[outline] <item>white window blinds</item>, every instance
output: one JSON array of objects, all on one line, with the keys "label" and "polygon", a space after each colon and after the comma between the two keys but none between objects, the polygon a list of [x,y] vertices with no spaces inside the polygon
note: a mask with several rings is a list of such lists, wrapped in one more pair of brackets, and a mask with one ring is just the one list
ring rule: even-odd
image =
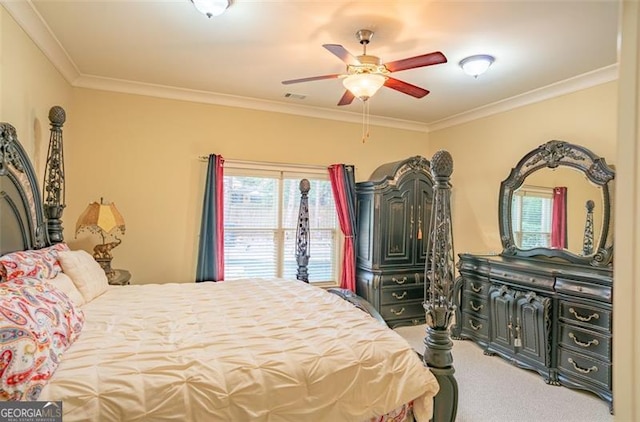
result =
[{"label": "white window blinds", "polygon": [[308,274],[310,282],[329,282],[337,280],[338,268],[339,230],[333,197],[327,172],[309,171],[297,168],[293,171],[273,170],[266,169],[262,164],[253,169],[246,165],[242,168],[230,169],[225,168],[224,189],[225,279],[230,279],[257,277],[268,278],[282,277],[294,279],[297,271],[296,252],[296,232],[300,198],[299,183],[302,178],[310,179],[311,189],[309,193],[310,239]]},{"label": "white window blinds", "polygon": [[514,193],[512,199],[512,226],[516,245],[522,249],[530,249],[536,247],[550,247],[552,211],[553,189],[549,188],[523,186]]}]

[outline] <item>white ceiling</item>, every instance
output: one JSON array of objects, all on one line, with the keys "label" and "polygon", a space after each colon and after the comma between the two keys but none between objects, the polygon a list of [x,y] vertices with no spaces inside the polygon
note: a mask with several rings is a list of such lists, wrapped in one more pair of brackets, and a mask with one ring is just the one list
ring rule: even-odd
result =
[{"label": "white ceiling", "polygon": [[[234,0],[224,15],[210,19],[196,11],[189,0],[29,0],[1,0],[2,4],[74,86],[103,89],[286,112],[360,122],[362,106],[358,99],[348,106],[336,106],[345,89],[338,78],[291,85],[281,85],[282,80],[345,72],[345,65],[321,44],[341,44],[355,56],[363,53],[355,34],[358,29],[372,29],[375,33],[367,52],[387,62],[437,51],[444,53],[449,63],[397,72],[392,76],[431,91],[425,98],[417,99],[383,87],[370,101],[371,122],[419,130],[432,129],[615,79],[617,75],[618,0],[544,1],[539,0],[455,1],[360,1]],[[475,80],[462,72],[457,62],[472,54],[491,54],[497,59],[488,72]],[[304,99],[286,98],[287,93],[304,95]]]}]

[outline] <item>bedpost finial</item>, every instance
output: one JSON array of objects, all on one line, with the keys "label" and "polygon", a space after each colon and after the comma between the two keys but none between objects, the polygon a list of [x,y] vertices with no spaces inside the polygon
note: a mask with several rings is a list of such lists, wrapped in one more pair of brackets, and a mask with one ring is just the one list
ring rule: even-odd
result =
[{"label": "bedpost finial", "polygon": [[303,179],[300,181],[299,188],[301,193],[303,194],[307,194],[310,190],[310,183],[308,179]]},{"label": "bedpost finial", "polygon": [[50,109],[49,114],[49,119],[52,125],[60,127],[65,123],[66,119],[66,114],[63,108],[59,106],[54,106]]},{"label": "bedpost finial", "polygon": [[431,162],[431,168],[434,175],[438,177],[450,177],[453,172],[453,160],[451,155],[448,151],[444,150],[438,150],[433,156]]}]

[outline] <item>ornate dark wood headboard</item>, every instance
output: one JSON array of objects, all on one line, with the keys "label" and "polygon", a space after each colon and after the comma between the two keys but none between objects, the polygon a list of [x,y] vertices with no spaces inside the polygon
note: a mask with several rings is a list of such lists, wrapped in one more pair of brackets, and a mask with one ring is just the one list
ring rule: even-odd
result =
[{"label": "ornate dark wood headboard", "polygon": [[38,249],[49,245],[46,224],[43,212],[42,202],[35,172],[27,154],[18,140],[15,128],[9,123],[0,123],[0,255],[19,250]]}]

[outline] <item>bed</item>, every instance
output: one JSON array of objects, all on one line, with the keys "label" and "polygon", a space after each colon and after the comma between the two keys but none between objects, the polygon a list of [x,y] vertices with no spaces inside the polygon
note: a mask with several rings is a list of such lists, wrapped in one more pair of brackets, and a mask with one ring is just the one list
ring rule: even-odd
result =
[{"label": "bed", "polygon": [[10,123],[0,123],[0,301],[2,353],[0,357],[0,400],[62,401],[64,421],[150,421],[173,420],[196,421],[360,421],[407,420],[428,421],[432,416],[434,399],[440,387],[437,379],[403,338],[347,300],[298,280],[267,280],[251,279],[213,283],[173,283],[156,285],[109,286],[100,267],[85,251],[71,251],[64,242],[50,243],[35,173]]}]

